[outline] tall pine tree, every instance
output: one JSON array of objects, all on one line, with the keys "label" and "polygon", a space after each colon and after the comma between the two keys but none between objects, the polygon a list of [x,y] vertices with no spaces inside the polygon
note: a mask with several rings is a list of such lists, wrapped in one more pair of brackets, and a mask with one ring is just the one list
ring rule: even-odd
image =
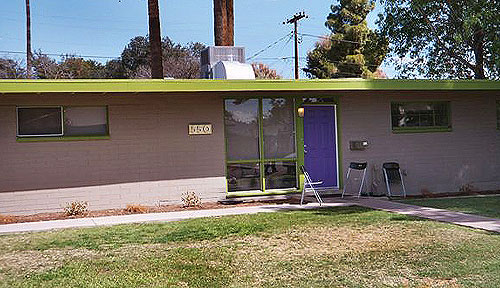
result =
[{"label": "tall pine tree", "polygon": [[331,6],[331,12],[328,16],[325,26],[330,29],[332,33],[323,40],[317,43],[315,48],[307,54],[307,66],[304,70],[310,78],[358,78],[362,77],[367,78],[372,77],[385,58],[388,51],[388,41],[376,31],[371,30],[367,26],[366,17],[375,7],[374,1],[362,0],[340,0],[340,4]]}]

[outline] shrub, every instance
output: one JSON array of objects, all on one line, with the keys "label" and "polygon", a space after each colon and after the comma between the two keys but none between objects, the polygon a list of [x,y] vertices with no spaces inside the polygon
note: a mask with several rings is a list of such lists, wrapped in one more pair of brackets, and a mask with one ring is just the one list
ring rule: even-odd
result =
[{"label": "shrub", "polygon": [[70,203],[69,203],[64,207],[64,211],[65,215],[69,216],[84,215],[88,210],[88,204],[87,202],[79,201],[74,201]]},{"label": "shrub", "polygon": [[190,191],[192,192],[188,192],[184,193],[181,197],[181,201],[183,202],[183,207],[197,207],[201,206],[201,199],[195,194],[197,193]]},{"label": "shrub", "polygon": [[130,204],[126,205],[125,211],[129,213],[145,213],[149,211],[149,208],[145,206],[141,205],[133,204]]}]

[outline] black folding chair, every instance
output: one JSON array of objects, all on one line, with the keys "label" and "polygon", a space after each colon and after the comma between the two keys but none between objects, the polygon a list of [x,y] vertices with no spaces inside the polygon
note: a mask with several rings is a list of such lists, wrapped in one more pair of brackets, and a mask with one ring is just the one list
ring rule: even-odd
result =
[{"label": "black folding chair", "polygon": [[391,184],[396,184],[400,183],[402,188],[403,193],[403,197],[406,197],[406,191],[403,178],[400,167],[399,163],[393,162],[385,162],[387,163],[383,163],[383,171],[387,189],[388,197],[392,197],[393,196],[391,190]]},{"label": "black folding chair", "polygon": [[366,175],[367,166],[367,162],[351,162],[348,169],[347,173],[346,184],[344,187],[342,194],[342,198],[344,197],[349,181],[349,179],[352,174],[353,169],[355,171],[359,171],[363,173],[362,179],[361,182],[358,193],[358,198],[360,197],[363,189]]},{"label": "black folding chair", "polygon": [[304,175],[305,178],[304,187],[302,191],[301,200],[300,205],[303,205],[303,201],[304,199],[307,186],[309,186],[317,200],[320,205],[320,207],[323,203],[323,201],[319,194],[314,187],[314,185],[320,185],[324,182],[323,181],[315,182],[313,182],[308,173],[303,165],[302,166],[301,164],[300,169]]}]

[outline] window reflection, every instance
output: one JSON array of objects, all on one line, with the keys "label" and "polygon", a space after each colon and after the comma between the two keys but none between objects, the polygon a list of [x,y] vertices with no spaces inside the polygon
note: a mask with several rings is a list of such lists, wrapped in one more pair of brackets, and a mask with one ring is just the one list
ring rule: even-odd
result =
[{"label": "window reflection", "polygon": [[259,136],[258,112],[259,106],[258,99],[225,99],[225,127],[227,146],[227,160],[259,160]]},{"label": "window reflection", "polygon": [[263,99],[263,122],[264,144],[264,157],[267,159],[292,158],[296,158],[295,149],[294,106],[293,99],[277,98],[272,99]]},{"label": "window reflection", "polygon": [[266,181],[266,189],[275,189],[292,188],[296,187],[296,166],[295,162],[273,162],[269,163],[266,163],[264,169]]},{"label": "window reflection", "polygon": [[229,164],[227,167],[227,176],[228,190],[231,192],[240,191],[257,190],[261,190],[260,177],[260,167],[258,163],[252,163],[248,164]]},{"label": "window reflection", "polygon": [[420,103],[391,103],[392,128],[405,127],[450,127],[449,116],[449,102],[422,102]]}]

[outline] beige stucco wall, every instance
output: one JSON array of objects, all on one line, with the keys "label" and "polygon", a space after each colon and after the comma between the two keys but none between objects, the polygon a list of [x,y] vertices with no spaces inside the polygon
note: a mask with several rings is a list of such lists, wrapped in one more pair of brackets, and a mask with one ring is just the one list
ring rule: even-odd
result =
[{"label": "beige stucco wall", "polygon": [[[381,166],[383,162],[395,161],[399,163],[407,175],[404,180],[409,194],[420,194],[426,190],[432,193],[458,192],[465,185],[470,185],[477,190],[500,190],[500,132],[497,128],[496,117],[496,101],[500,100],[500,92],[479,92],[475,91],[465,92],[437,92],[381,92],[359,93],[355,96],[351,95],[342,95],[340,102],[340,112],[342,143],[343,167],[347,168],[350,161],[369,161],[368,186],[370,191],[382,193],[386,191],[382,176]],[[390,108],[391,101],[405,101],[442,100],[451,101],[452,119],[452,132],[395,134],[391,131]],[[371,146],[366,151],[349,151],[350,140],[368,140]]]},{"label": "beige stucco wall", "polygon": [[[88,201],[90,209],[118,208],[130,204],[141,204],[156,205],[162,203],[179,203],[183,192],[194,191],[205,201],[215,201],[225,197],[224,154],[222,99],[216,95],[133,95],[102,95],[44,95],[35,96],[7,95],[0,96],[0,213],[25,213],[59,211],[67,203],[73,201]],[[16,142],[16,105],[108,105],[111,140],[63,142],[44,142],[24,143]],[[188,136],[188,123],[213,123],[213,135],[203,136]]]},{"label": "beige stucco wall", "polygon": [[[337,92],[285,92],[218,94],[197,93],[187,94],[83,94],[4,95],[0,95],[0,213],[15,214],[55,211],[61,211],[65,204],[72,201],[88,201],[91,209],[119,208],[129,204],[146,204],[151,205],[179,203],[181,194],[193,190],[205,201],[215,201],[225,197],[223,114],[222,97],[247,96],[281,97],[286,96],[308,97],[321,96],[340,96],[339,108],[342,174],[345,184],[345,174],[350,161],[369,161],[367,189],[376,193],[385,193],[385,186],[382,180],[381,163],[389,161],[398,161],[407,175],[405,179],[408,193],[419,194],[424,190],[433,193],[457,192],[466,184],[478,190],[500,189],[500,131],[496,129],[496,101],[500,101],[500,92],[434,92],[430,91],[412,92]],[[16,105],[108,105],[109,111],[111,140],[98,141],[16,143]],[[395,134],[391,131],[390,102],[405,100],[442,100],[451,101],[453,132]],[[214,134],[209,136],[188,136],[188,123],[205,123],[212,123]],[[371,146],[365,151],[349,151],[350,140],[368,140]]]}]

